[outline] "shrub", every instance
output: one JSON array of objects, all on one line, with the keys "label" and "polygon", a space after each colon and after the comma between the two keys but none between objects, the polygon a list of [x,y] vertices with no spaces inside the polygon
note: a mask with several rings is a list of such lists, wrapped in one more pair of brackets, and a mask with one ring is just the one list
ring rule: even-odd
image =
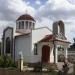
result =
[{"label": "shrub", "polygon": [[5,68],[9,67],[13,67],[17,68],[17,64],[13,61],[11,57],[6,55],[2,55],[4,56],[0,56],[0,67]]}]

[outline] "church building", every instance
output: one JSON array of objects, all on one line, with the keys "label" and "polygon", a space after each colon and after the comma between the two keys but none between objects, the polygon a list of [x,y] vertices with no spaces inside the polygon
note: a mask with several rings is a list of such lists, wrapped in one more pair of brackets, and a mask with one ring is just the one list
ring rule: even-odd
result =
[{"label": "church building", "polygon": [[[23,14],[25,15],[21,15],[16,21],[16,31],[14,28],[10,27],[5,28],[3,32],[2,43],[2,53],[3,55],[7,55],[11,56],[13,60],[17,61],[21,58],[20,57],[25,61],[23,62],[32,63],[36,63],[40,62],[45,63],[58,63],[59,56],[63,55],[63,57],[67,59],[68,58],[67,55],[67,49],[70,43],[71,42],[67,41],[67,39],[65,35],[65,29],[64,22],[60,20],[61,21],[58,21],[54,22],[52,28],[53,26],[52,30],[47,27],[45,27],[35,28],[36,24],[36,20],[33,17],[28,14]],[[59,52],[59,48],[60,49],[62,53]],[[61,50],[60,48],[61,46]]]}]

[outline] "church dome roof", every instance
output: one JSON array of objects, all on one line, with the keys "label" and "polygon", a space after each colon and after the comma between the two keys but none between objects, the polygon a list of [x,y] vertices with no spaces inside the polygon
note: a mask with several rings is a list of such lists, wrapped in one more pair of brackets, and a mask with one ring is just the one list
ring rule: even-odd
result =
[{"label": "church dome roof", "polygon": [[28,14],[23,14],[25,15],[21,15],[17,20],[17,21],[20,20],[28,20],[35,21],[33,17]]}]

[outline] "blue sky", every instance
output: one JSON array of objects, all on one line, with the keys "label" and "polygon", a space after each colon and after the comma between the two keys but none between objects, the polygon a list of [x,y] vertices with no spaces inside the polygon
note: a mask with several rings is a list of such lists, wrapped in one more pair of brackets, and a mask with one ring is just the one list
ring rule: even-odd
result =
[{"label": "blue sky", "polygon": [[31,6],[34,2],[35,5],[36,1],[38,1],[42,3],[40,4],[44,4],[47,0],[25,0],[23,1],[30,2]]},{"label": "blue sky", "polygon": [[37,9],[42,5],[44,5],[47,0],[23,0],[26,2],[30,5],[36,9]]},{"label": "blue sky", "polygon": [[36,21],[36,27],[41,27],[48,26],[52,31],[52,25],[54,21],[62,20],[65,24],[65,32],[67,37],[69,41],[73,42],[73,40],[72,40],[75,36],[75,0],[0,0],[0,37],[1,39],[2,32],[5,27],[10,26],[15,27],[16,24],[15,23],[16,19],[21,15],[27,13],[34,17]]}]

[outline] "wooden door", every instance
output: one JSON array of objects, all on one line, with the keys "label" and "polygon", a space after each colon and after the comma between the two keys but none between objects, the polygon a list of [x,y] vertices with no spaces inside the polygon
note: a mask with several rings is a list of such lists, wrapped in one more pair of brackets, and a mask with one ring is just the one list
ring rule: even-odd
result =
[{"label": "wooden door", "polygon": [[50,59],[50,47],[46,45],[45,44],[42,48],[42,62],[44,63],[48,63],[48,62]]}]

